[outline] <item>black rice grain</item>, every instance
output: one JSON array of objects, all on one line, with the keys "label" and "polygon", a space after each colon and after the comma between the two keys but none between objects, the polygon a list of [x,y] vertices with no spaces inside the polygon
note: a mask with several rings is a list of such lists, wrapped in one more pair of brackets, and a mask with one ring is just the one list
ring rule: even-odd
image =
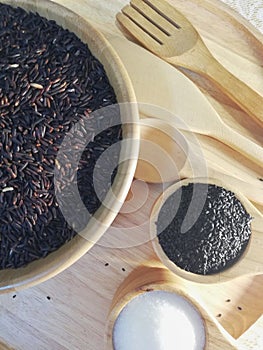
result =
[{"label": "black rice grain", "polygon": [[[196,274],[205,275],[217,273],[226,269],[233,265],[241,256],[248,244],[251,233],[250,222],[251,224],[251,218],[241,203],[233,193],[221,187],[209,184],[209,185],[199,183],[186,185],[171,195],[166,201],[160,211],[157,222],[157,230],[159,242],[163,250],[169,259],[182,269]],[[193,193],[194,185],[200,194],[199,200],[203,192],[205,195],[205,200],[196,221],[186,232],[181,232],[182,224],[186,216],[190,204],[193,199]],[[172,218],[167,225],[168,216]],[[198,208],[198,201],[194,207]]]},{"label": "black rice grain", "polygon": [[[72,171],[70,159],[64,159],[64,163],[61,167],[61,179],[58,187],[64,188],[63,175],[71,171],[71,182],[76,181],[87,209],[92,215],[99,208],[114,178],[116,170],[110,181],[104,181],[103,171],[108,171],[101,168],[101,191],[99,199],[93,185],[93,172],[97,159],[107,148],[121,140],[121,125],[120,116],[117,112],[113,117],[106,116],[109,128],[96,136],[95,135],[101,120],[93,117],[91,112],[116,103],[116,98],[102,65],[92,54],[87,45],[81,42],[76,35],[37,14],[28,13],[22,9],[0,4],[0,269],[22,267],[32,261],[46,256],[57,249],[76,235],[77,231],[67,224],[62,214],[55,194],[54,181],[54,171],[57,155],[65,135],[75,124],[83,120],[84,130],[68,146],[78,148],[85,133],[94,132],[94,138],[85,148],[78,168]],[[115,158],[119,156],[119,149],[116,147]],[[82,221],[80,229],[88,223]],[[90,130],[84,129],[87,124]],[[76,215],[77,223],[80,218]],[[78,209],[73,206],[73,211]]]}]

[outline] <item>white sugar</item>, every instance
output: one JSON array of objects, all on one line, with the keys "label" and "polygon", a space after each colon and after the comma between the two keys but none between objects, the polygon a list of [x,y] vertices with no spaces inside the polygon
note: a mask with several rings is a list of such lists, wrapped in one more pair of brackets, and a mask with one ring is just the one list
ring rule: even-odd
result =
[{"label": "white sugar", "polygon": [[116,321],[113,332],[113,342],[115,350],[203,350],[205,345],[205,332],[203,320],[196,308],[184,298],[177,294],[164,291],[153,291],[144,293],[131,300],[122,311]]}]

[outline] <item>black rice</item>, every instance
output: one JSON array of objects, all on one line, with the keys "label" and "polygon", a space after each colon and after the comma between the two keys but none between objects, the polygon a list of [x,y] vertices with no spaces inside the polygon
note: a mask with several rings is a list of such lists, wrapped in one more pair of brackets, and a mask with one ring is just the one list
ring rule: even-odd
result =
[{"label": "black rice", "polygon": [[[105,149],[118,142],[122,138],[119,112],[106,117],[109,127],[96,136],[96,131],[101,120],[92,116],[93,111],[116,103],[116,98],[102,65],[92,54],[87,45],[81,42],[76,35],[61,27],[54,22],[32,13],[28,13],[22,9],[0,4],[0,269],[21,267],[32,261],[46,256],[71,239],[87,224],[87,219],[79,223],[80,216],[76,214],[76,227],[72,229],[63,216],[55,194],[54,173],[57,155],[64,137],[76,123],[81,123],[79,132],[68,146],[73,149],[83,146],[81,142],[87,133],[94,133],[92,141],[86,146],[77,169],[71,169],[71,160],[66,158],[60,168],[59,188],[69,187],[64,196],[70,195],[70,185],[63,183],[63,178],[71,178],[72,183],[77,181],[83,202],[90,213],[94,214],[101,204],[117,172],[113,173],[110,181],[105,181],[103,174],[108,171],[101,168],[101,194],[97,195],[93,185],[93,173],[96,162]],[[113,157],[119,157],[118,146]],[[78,210],[73,204],[73,210]]]},{"label": "black rice", "polygon": [[[240,258],[248,244],[251,233],[250,222],[251,224],[251,218],[241,203],[232,192],[218,186],[198,183],[199,184],[190,184],[182,187],[170,196],[166,201],[160,211],[157,222],[157,227],[158,239],[161,246],[167,257],[179,267],[185,270],[196,274],[205,275],[217,273],[230,267]],[[182,227],[190,206],[198,211],[203,193],[205,198],[198,216],[194,223],[183,233]],[[193,192],[194,186],[199,195],[196,203],[193,203]]]}]

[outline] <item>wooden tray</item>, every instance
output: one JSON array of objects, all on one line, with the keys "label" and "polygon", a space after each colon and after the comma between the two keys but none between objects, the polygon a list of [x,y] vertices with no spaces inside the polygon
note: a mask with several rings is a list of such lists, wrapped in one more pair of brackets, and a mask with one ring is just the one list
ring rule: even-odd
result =
[{"label": "wooden tray", "polygon": [[[147,185],[141,182],[135,181],[126,203],[112,226],[98,243],[87,254],[71,267],[56,277],[38,286],[12,294],[1,295],[0,337],[5,345],[0,342],[0,349],[5,349],[7,345],[18,350],[44,349],[68,350],[99,350],[104,349],[107,316],[114,293],[127,275],[137,266],[156,259],[151,244],[148,240],[148,220],[152,205],[163,189],[162,185]],[[171,0],[194,24],[215,56],[230,70],[263,95],[263,36],[233,11],[217,0]],[[236,345],[241,349],[259,349],[260,335],[263,329],[262,320],[254,324],[262,315],[263,309],[262,295],[263,291],[263,275],[251,278],[244,278],[218,285],[203,286],[192,288],[202,304],[223,326],[234,338],[239,338]],[[115,25],[115,14],[128,1],[122,0],[99,0],[56,0],[92,21],[108,33],[120,33]],[[260,135],[256,135],[255,124],[241,121],[245,115],[211,85],[192,74],[191,77],[206,94],[225,121],[260,144]],[[258,177],[262,177],[262,170],[254,169]],[[212,141],[215,149],[218,145],[216,141]]]}]

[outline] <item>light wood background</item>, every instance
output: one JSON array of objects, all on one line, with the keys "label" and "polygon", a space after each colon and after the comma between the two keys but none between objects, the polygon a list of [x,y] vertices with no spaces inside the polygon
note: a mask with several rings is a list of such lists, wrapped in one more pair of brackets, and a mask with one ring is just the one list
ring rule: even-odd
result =
[{"label": "light wood background", "polygon": [[[113,296],[119,285],[134,268],[156,258],[148,237],[148,221],[152,205],[163,189],[163,185],[148,185],[135,180],[126,204],[112,226],[98,243],[87,254],[71,267],[56,277],[38,286],[12,294],[0,295],[0,337],[3,343],[17,350],[45,349],[64,350],[99,350],[104,349],[107,316]],[[172,0],[171,2],[189,18],[197,28],[213,53],[226,67],[256,90],[263,95],[263,36],[223,4],[216,0],[205,0],[201,2],[197,0]],[[263,341],[261,334],[263,327],[261,320],[251,327],[263,314],[263,275],[239,279],[219,285],[202,286],[196,285],[191,286],[194,295],[206,309],[234,338],[239,338],[236,345],[241,349],[259,349],[258,344]],[[121,34],[115,26],[115,15],[127,1],[123,0],[78,0],[56,0],[92,21],[100,28],[107,32]],[[224,96],[209,83],[192,74],[191,77],[207,95],[210,101],[227,123],[259,144],[262,136],[252,123],[243,121],[245,114],[239,110]],[[262,177],[262,169],[254,167],[234,153],[233,154],[241,165],[247,167],[255,176]],[[216,151],[219,142],[202,137],[204,144],[210,144]],[[0,341],[0,349],[6,348]]]}]

